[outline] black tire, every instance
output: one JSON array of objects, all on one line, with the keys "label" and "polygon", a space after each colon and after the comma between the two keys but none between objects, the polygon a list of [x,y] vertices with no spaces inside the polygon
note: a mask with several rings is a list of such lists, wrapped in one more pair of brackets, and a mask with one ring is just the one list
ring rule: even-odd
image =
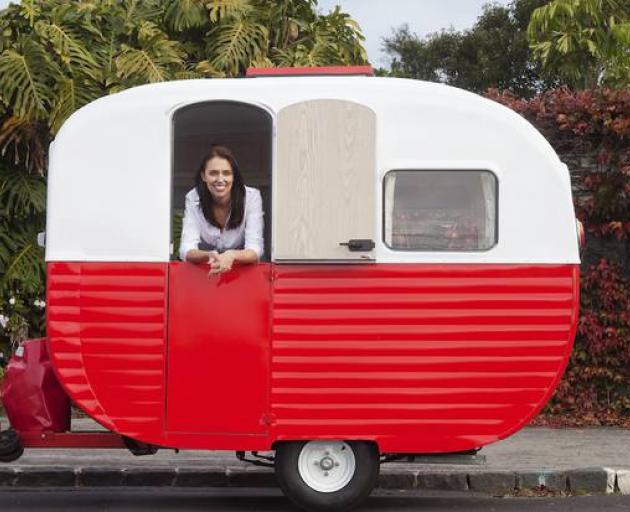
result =
[{"label": "black tire", "polygon": [[14,452],[5,453],[0,455],[0,462],[7,463],[12,462],[18,459],[22,456],[24,452],[24,448],[20,446],[13,451]]},{"label": "black tire", "polygon": [[345,486],[338,490],[331,492],[321,492],[308,485],[300,475],[298,464],[300,454],[309,441],[285,442],[277,445],[275,457],[275,474],[279,485],[285,495],[297,506],[308,511],[337,511],[348,510],[357,506],[367,498],[377,483],[380,466],[380,457],[376,444],[370,442],[354,441],[346,441],[347,445],[352,449],[356,463],[354,471],[350,480]]},{"label": "black tire", "polygon": [[4,431],[0,432],[0,462],[12,462],[20,458],[25,450],[22,448],[19,437],[13,429],[9,429]]}]

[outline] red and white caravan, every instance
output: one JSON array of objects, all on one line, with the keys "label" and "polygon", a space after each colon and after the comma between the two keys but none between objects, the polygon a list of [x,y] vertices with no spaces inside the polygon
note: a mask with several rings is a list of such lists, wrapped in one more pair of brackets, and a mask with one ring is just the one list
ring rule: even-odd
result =
[{"label": "red and white caravan", "polygon": [[[571,350],[578,311],[579,247],[568,171],[540,133],[514,112],[494,102],[451,87],[417,81],[371,77],[362,67],[355,76],[337,76],[339,69],[318,70],[320,77],[285,69],[287,77],[254,71],[245,79],[179,81],[138,87],[100,99],[72,114],[51,146],[46,234],[47,288],[47,349],[56,377],[70,400],[112,433],[91,436],[12,421],[20,446],[122,446],[120,439],[137,451],[154,447],[248,451],[275,450],[276,474],[285,493],[305,508],[342,508],[356,503],[371,492],[382,455],[470,452],[517,432],[545,405],[562,374]],[[176,260],[183,196],[191,188],[197,163],[213,142],[229,146],[238,158],[246,184],[261,190],[265,208],[265,253],[260,264],[239,267],[224,275],[207,277],[207,267]]]}]

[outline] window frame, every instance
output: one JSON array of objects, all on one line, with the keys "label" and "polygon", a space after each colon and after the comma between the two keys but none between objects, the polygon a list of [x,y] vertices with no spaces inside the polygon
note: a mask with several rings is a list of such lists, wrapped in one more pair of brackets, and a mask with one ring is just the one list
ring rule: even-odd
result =
[{"label": "window frame", "polygon": [[[500,181],[496,173],[490,169],[486,168],[461,168],[457,169],[449,168],[424,168],[420,169],[406,168],[399,168],[397,169],[391,169],[384,173],[382,177],[381,188],[382,202],[381,206],[382,210],[381,227],[381,241],[387,249],[394,252],[407,253],[421,253],[425,254],[444,253],[485,253],[490,251],[497,247],[499,243],[499,198],[500,192],[499,185]],[[418,248],[406,249],[393,247],[387,243],[386,236],[386,193],[385,189],[388,176],[392,173],[421,173],[423,172],[464,173],[480,173],[484,172],[488,173],[494,178],[495,186],[495,194],[494,203],[495,207],[494,240],[492,245],[488,248],[463,250],[459,249],[424,249]]]}]

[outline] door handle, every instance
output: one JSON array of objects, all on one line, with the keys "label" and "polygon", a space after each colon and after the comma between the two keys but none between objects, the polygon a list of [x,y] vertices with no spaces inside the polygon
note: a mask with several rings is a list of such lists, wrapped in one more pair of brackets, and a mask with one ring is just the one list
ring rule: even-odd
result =
[{"label": "door handle", "polygon": [[347,242],[342,242],[338,245],[343,246],[347,246],[350,252],[361,252],[370,251],[375,248],[375,244],[373,240],[369,239],[352,239]]}]

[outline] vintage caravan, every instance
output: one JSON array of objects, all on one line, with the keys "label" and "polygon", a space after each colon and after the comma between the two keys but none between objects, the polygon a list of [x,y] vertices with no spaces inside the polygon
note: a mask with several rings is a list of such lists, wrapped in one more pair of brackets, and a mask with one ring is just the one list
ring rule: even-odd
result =
[{"label": "vintage caravan", "polygon": [[[15,458],[25,446],[122,446],[120,439],[137,452],[157,447],[261,452],[275,450],[275,470],[285,494],[308,509],[349,507],[368,495],[376,481],[380,460],[396,455],[470,452],[517,432],[545,405],[562,374],[572,347],[578,311],[579,247],[568,171],[540,133],[521,117],[497,103],[451,87],[418,81],[374,77],[361,68],[312,70],[256,71],[241,79],[179,81],[138,87],[100,99],[76,111],[65,123],[51,147],[46,234],[47,290],[47,338],[37,350],[46,351],[65,396],[111,432],[83,437],[61,428],[13,425],[13,447],[4,460]],[[208,276],[208,266],[178,259],[179,220],[201,156],[213,142],[229,146],[236,155],[246,184],[261,191],[265,215],[264,252],[258,264],[237,266],[227,273]]]}]

